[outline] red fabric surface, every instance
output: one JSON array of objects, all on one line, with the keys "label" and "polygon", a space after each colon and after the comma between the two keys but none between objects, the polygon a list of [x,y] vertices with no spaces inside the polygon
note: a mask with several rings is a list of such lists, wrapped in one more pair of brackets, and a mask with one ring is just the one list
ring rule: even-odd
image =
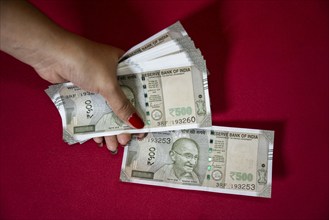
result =
[{"label": "red fabric surface", "polygon": [[93,40],[127,49],[173,23],[180,20],[196,44],[201,49],[211,73],[209,79],[214,125],[267,129],[275,130],[275,137],[272,199],[267,199],[193,191],[124,183],[119,181],[123,149],[114,157],[104,148],[99,149],[92,140],[82,145],[68,146],[63,142],[60,117],[52,103],[43,91],[50,84],[37,76],[33,69],[1,52],[0,113],[1,130],[0,151],[0,219],[287,219],[328,219],[328,77],[329,73],[328,62],[328,1],[216,1],[212,0],[188,1],[124,1],[52,1],[32,0],[34,4],[61,26]]}]

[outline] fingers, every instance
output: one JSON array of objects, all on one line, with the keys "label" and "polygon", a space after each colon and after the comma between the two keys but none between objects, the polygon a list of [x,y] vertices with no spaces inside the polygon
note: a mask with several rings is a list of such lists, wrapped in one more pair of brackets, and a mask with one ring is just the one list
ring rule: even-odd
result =
[{"label": "fingers", "polygon": [[118,142],[116,136],[107,136],[105,137],[104,137],[106,145],[109,151],[113,154],[117,154],[118,150],[117,147],[118,149]]},{"label": "fingers", "polygon": [[117,154],[118,150],[118,148],[117,150],[118,144],[117,137],[115,136],[108,136],[104,137],[96,137],[92,139],[97,143],[97,144],[99,147],[103,147],[104,139],[105,141],[106,147],[107,147],[109,151],[113,154]]},{"label": "fingers", "polygon": [[131,134],[119,134],[117,137],[118,142],[123,146],[127,145],[128,143],[131,139]]},{"label": "fingers", "polygon": [[[118,150],[118,144],[124,146],[128,144],[132,137],[132,134],[120,134],[116,136],[97,137],[93,138],[93,139],[99,147],[103,147],[104,143],[104,139],[107,149],[113,154],[117,154]],[[138,134],[135,134],[138,139],[142,139],[147,136],[147,133],[142,133]]]},{"label": "fingers", "polygon": [[147,136],[148,133],[138,133],[140,134],[136,134],[138,140],[139,139],[140,140]]},{"label": "fingers", "polygon": [[99,147],[103,147],[104,138],[102,137],[96,137],[92,139],[97,143],[97,144]]},{"label": "fingers", "polygon": [[120,134],[116,136],[108,136],[104,137],[106,144],[107,147],[109,151],[113,154],[117,154],[118,150],[118,143],[119,143],[124,146],[125,145],[131,140],[131,134]]}]

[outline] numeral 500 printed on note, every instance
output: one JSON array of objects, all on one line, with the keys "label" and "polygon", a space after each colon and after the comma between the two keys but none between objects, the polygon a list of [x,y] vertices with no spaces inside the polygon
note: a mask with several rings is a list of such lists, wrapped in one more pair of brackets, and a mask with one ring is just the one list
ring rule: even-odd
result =
[{"label": "numeral 500 printed on note", "polygon": [[134,138],[125,149],[120,178],[124,182],[128,182],[184,189],[243,195],[263,197],[271,198],[272,172],[272,164],[274,131],[220,127],[211,127],[203,129],[196,129],[168,132],[161,132],[149,133],[147,137],[142,140]]},{"label": "numeral 500 printed on note", "polygon": [[122,122],[113,112],[110,107],[102,96],[98,94],[85,91],[76,86],[71,83],[67,83],[50,86],[46,91],[59,111],[61,116],[64,133],[64,140],[71,144],[84,141],[93,137],[119,134],[125,132],[125,133],[148,132],[169,130],[184,129],[209,126],[211,125],[211,116],[206,71],[200,71],[193,63],[192,65],[152,71],[126,74],[118,76],[118,80],[122,90],[141,115],[145,124],[144,129],[137,130],[129,127]]}]

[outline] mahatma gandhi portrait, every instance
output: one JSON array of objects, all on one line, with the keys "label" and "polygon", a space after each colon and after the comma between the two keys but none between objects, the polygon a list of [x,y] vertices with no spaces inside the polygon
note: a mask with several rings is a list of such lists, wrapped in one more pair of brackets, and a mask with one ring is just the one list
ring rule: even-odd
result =
[{"label": "mahatma gandhi portrait", "polygon": [[174,142],[171,149],[169,153],[170,159],[171,157],[172,162],[171,164],[167,164],[163,166],[158,170],[154,173],[154,179],[163,180],[167,182],[181,182],[186,183],[199,184],[199,180],[198,176],[194,171],[195,168],[198,162],[199,154],[199,149],[198,145],[194,140],[187,138],[180,138]]}]

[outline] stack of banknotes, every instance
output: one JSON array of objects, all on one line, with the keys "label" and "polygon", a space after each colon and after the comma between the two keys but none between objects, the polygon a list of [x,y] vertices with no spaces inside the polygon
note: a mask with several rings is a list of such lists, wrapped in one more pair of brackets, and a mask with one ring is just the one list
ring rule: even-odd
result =
[{"label": "stack of banknotes", "polygon": [[182,25],[178,22],[156,34],[127,51],[119,61],[117,72],[119,83],[123,91],[142,117],[145,123],[144,129],[139,130],[133,129],[124,124],[113,112],[103,97],[97,94],[85,91],[70,83],[59,84],[50,86],[46,91],[58,110],[62,120],[64,141],[70,144],[81,143],[93,137],[112,135],[123,133],[137,133],[185,129],[211,126],[211,115],[206,65],[200,50],[195,47],[193,42],[184,29]]},{"label": "stack of banknotes", "polygon": [[123,91],[142,117],[145,123],[145,127],[139,130],[133,129],[124,124],[113,112],[103,97],[98,94],[85,91],[71,83],[66,83],[49,86],[46,92],[58,110],[62,120],[63,132],[63,140],[69,144],[82,143],[94,137],[113,135],[124,133],[149,133],[143,140],[139,140],[134,137],[125,148],[120,177],[120,181],[176,188],[263,197],[271,197],[272,169],[272,160],[274,135],[274,131],[212,126],[206,63],[199,49],[197,49],[180,22],[176,23],[161,31],[130,49],[120,59],[117,70],[118,81]]}]

